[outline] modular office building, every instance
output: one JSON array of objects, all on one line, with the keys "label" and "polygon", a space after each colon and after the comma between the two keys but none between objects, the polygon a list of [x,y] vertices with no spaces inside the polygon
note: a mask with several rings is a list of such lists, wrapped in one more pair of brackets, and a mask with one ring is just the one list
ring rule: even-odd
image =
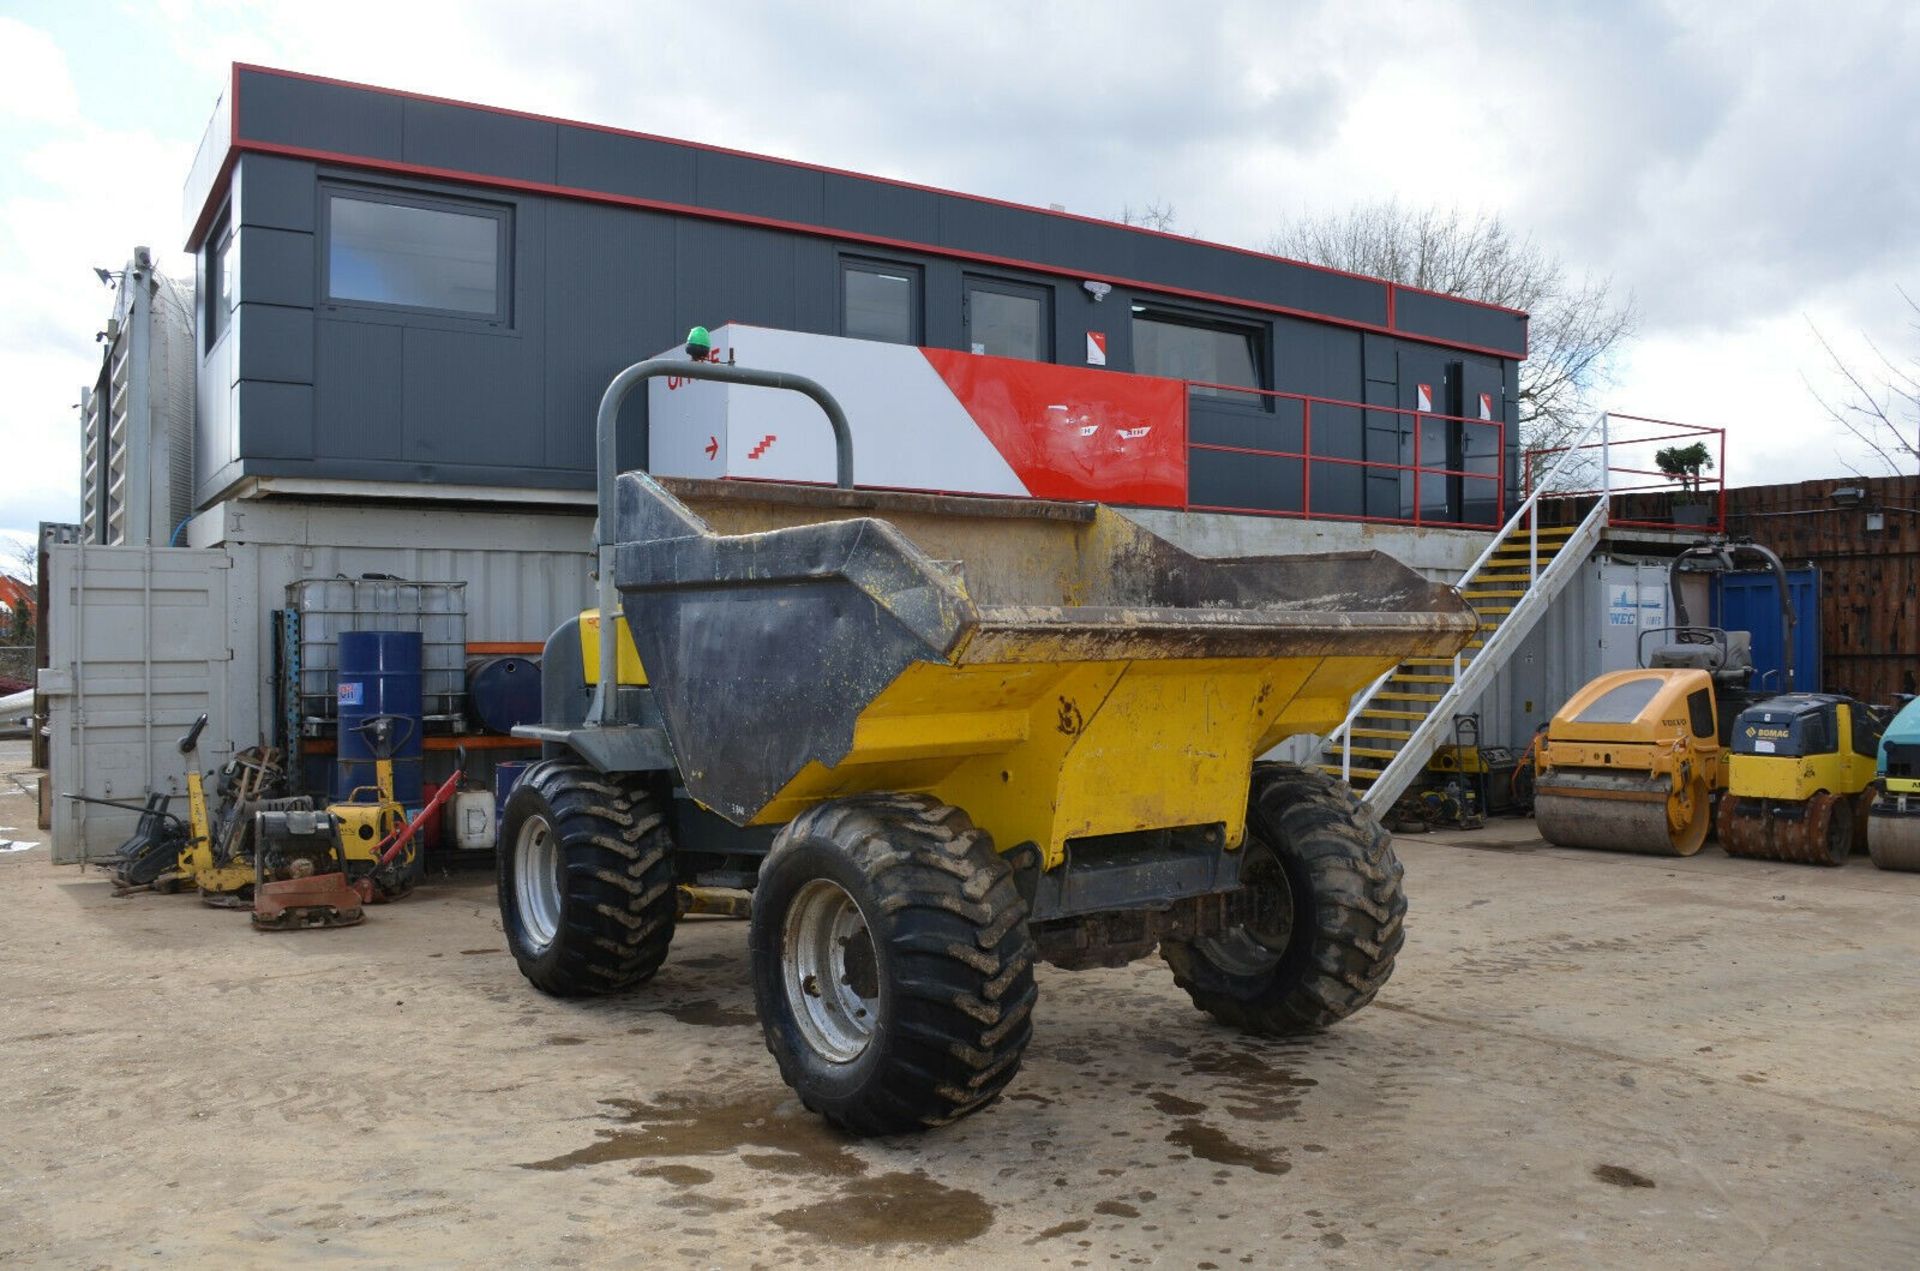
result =
[{"label": "modular office building", "polygon": [[1491,527],[1511,490],[1517,362],[1526,354],[1525,314],[1149,230],[658,137],[241,66],[199,153],[186,195],[202,299],[195,504],[269,488],[346,493],[367,482],[392,495],[420,485],[479,487],[528,497],[591,487],[593,410],[604,385],[623,365],[677,345],[690,325],[721,322],[1187,380],[1182,507]]}]

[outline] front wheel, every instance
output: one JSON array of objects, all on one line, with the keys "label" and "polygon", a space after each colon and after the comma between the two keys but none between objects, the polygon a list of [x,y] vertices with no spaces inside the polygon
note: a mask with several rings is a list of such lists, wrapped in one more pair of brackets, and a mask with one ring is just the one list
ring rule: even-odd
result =
[{"label": "front wheel", "polygon": [[498,893],[503,929],[520,970],[537,989],[562,997],[612,993],[650,980],[666,960],[677,914],[670,836],[654,798],[638,782],[601,774],[575,761],[549,760],[530,767],[508,800],[499,834]]},{"label": "front wheel", "polygon": [[1249,804],[1241,881],[1255,902],[1253,919],[1212,937],[1162,943],[1163,956],[1197,1007],[1227,1025],[1261,1036],[1283,1036],[1317,1030],[1345,1018],[1369,1003],[1387,981],[1404,938],[1403,870],[1391,848],[1391,836],[1347,787],[1326,775],[1276,763],[1255,768]]},{"label": "front wheel", "polygon": [[754,992],[768,1050],[805,1105],[854,1134],[869,1135],[915,1131],[955,1120],[989,1105],[1013,1079],[1031,1032],[1034,949],[1009,867],[962,811],[924,796],[874,796],[838,800],[812,808],[782,830],[762,865],[754,893],[750,942]]}]

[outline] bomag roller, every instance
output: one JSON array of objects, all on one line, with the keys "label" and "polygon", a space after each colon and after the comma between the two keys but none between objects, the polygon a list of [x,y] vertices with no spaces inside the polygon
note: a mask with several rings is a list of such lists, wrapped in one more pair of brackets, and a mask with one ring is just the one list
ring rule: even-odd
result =
[{"label": "bomag roller", "polygon": [[1869,815],[1868,848],[1873,863],[1881,869],[1920,872],[1920,698],[1909,700],[1885,729],[1879,749],[1874,796]]},{"label": "bomag roller", "polygon": [[1862,704],[1844,696],[1810,693],[1777,695],[1750,706],[1736,717],[1731,732],[1728,791],[1719,804],[1715,820],[1721,846],[1733,856],[1833,866],[1844,865],[1856,845],[1866,841],[1880,726],[1875,714]]},{"label": "bomag roller", "polygon": [[[560,996],[628,990],[659,971],[675,930],[677,885],[751,887],[751,980],[766,1045],[805,1105],[856,1134],[903,1132],[951,1121],[989,1104],[1013,1079],[1030,1033],[1036,959],[1073,967],[1119,964],[1159,948],[1198,1008],[1255,1035],[1291,1034],[1327,1026],[1369,1003],[1387,979],[1403,939],[1401,873],[1386,833],[1348,790],[1318,774],[1255,759],[1286,736],[1335,728],[1356,691],[1406,656],[1448,656],[1472,636],[1478,620],[1458,595],[1373,552],[1302,558],[1198,560],[1099,505],[854,491],[852,438],[837,402],[810,379],[732,365],[662,358],[628,367],[610,383],[597,417],[599,609],[560,627],[545,646],[543,723],[515,730],[545,746],[504,809],[498,870],[502,922],[518,966],[537,988]],[[614,422],[629,389],[659,375],[801,391],[821,406],[836,434],[837,486],[662,479],[614,468]]]},{"label": "bomag roller", "polygon": [[[1756,698],[1750,632],[1688,625],[1682,578],[1689,564],[1729,572],[1740,555],[1755,555],[1775,572],[1781,598],[1784,658],[1791,689],[1793,621],[1784,566],[1773,552],[1756,544],[1713,542],[1690,546],[1671,562],[1669,582],[1679,626],[1641,632],[1637,669],[1605,673],[1584,686],[1557,711],[1536,748],[1535,813],[1541,836],[1556,845],[1681,856],[1699,852],[1713,827],[1715,800],[1727,787],[1730,734],[1733,718]],[[1649,637],[1669,637],[1646,654]]]}]

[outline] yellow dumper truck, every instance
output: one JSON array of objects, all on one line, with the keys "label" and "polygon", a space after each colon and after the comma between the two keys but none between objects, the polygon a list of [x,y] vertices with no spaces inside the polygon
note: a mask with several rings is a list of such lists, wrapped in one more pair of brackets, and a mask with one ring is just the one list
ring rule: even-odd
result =
[{"label": "yellow dumper truck", "polygon": [[[838,403],[810,379],[730,365],[660,359],[627,368],[610,384],[598,414],[600,608],[560,627],[545,646],[543,723],[516,731],[545,745],[505,806],[498,867],[502,920],[520,969],[538,989],[561,996],[629,990],[656,974],[669,953],[682,885],[751,887],[751,977],[767,1047],[804,1104],[855,1134],[895,1133],[946,1123],[991,1103],[1014,1078],[1031,1029],[1037,959],[1068,967],[1116,965],[1159,949],[1200,1010],[1256,1035],[1317,1030],[1366,1005],[1386,982],[1403,939],[1401,869],[1377,820],[1342,786],[1318,773],[1257,760],[1286,737],[1334,729],[1357,691],[1404,657],[1450,655],[1473,636],[1478,620],[1461,597],[1377,553],[1229,560],[1197,559],[1100,505],[855,490],[852,438]],[[820,405],[836,435],[837,486],[658,478],[615,469],[614,423],[627,392],[659,374],[800,391]]]}]

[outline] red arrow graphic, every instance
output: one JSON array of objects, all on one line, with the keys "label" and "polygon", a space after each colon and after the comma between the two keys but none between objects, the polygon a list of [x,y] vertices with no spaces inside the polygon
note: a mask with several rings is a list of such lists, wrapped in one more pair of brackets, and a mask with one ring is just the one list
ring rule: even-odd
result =
[{"label": "red arrow graphic", "polygon": [[706,453],[710,460],[714,459],[717,455],[718,448],[717,437],[710,435],[709,444],[704,448]]}]

